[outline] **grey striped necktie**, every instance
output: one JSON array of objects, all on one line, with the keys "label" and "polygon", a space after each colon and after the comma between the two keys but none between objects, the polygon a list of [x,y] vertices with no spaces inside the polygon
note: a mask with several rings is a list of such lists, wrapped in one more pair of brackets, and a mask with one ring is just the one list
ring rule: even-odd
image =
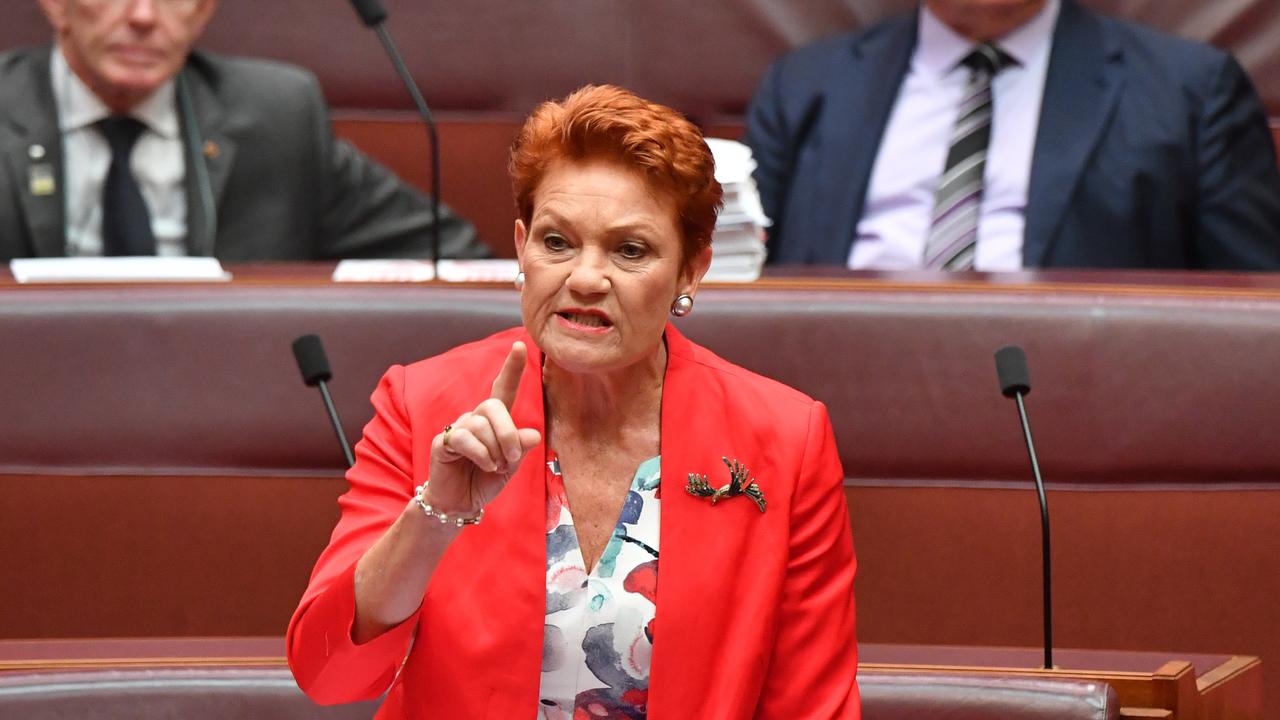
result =
[{"label": "grey striped necktie", "polygon": [[966,270],[974,267],[986,160],[990,139],[993,102],[991,88],[992,78],[1003,69],[1015,63],[1007,54],[990,44],[983,44],[974,49],[962,62],[971,72],[963,101],[960,105],[952,135],[945,168],[936,193],[930,228],[925,247],[924,267],[929,269]]}]

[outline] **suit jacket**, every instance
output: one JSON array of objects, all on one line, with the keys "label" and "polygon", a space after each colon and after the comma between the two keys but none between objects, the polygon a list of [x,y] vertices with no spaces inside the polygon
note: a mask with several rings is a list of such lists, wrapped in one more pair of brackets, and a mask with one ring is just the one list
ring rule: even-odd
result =
[{"label": "suit jacket", "polygon": [[[666,339],[669,355],[662,397],[660,555],[648,708],[649,718],[858,718],[853,605],[854,558],[840,465],[825,407],[796,391],[732,365],[693,344],[668,325]],[[348,493],[341,498],[342,515],[289,627],[288,659],[300,686],[317,702],[333,703],[375,698],[391,687],[378,717],[530,718],[537,712],[545,614],[545,445],[534,449],[486,513],[482,523],[461,532],[436,569],[417,615],[359,647],[349,639],[354,616],[354,564],[403,511],[417,485],[426,480],[432,439],[439,429],[484,399],[513,341],[522,339],[531,349],[512,414],[519,426],[544,430],[541,355],[519,327],[386,374],[373,397],[376,413],[358,446]],[[763,514],[746,498],[723,500],[715,506],[683,489],[688,473],[703,473],[714,486],[729,482],[722,456],[742,461],[763,490],[769,507]]]},{"label": "suit jacket", "polygon": [[[1246,74],[1230,55],[1210,47],[1091,13],[1072,0],[1064,0],[1054,36],[1028,190],[1022,264],[1033,267],[1280,269],[1280,174],[1262,106]],[[746,138],[758,161],[757,180],[766,212],[775,222],[768,243],[772,263],[846,264],[862,212],[878,147],[916,44],[918,17],[911,15],[892,19],[863,32],[819,42],[782,57],[768,70],[750,107]]]},{"label": "suit jacket", "polygon": [[[179,114],[186,149],[189,255],[213,255],[224,261],[303,260],[354,257],[429,257],[428,230],[432,222],[428,200],[388,171],[333,135],[326,106],[314,75],[281,63],[194,53],[178,77]],[[0,53],[0,259],[65,255],[65,207],[62,146],[50,72],[50,47]],[[470,224],[442,207],[442,254],[455,257],[487,254]],[[30,179],[41,170],[54,180],[53,192],[37,192]]]}]

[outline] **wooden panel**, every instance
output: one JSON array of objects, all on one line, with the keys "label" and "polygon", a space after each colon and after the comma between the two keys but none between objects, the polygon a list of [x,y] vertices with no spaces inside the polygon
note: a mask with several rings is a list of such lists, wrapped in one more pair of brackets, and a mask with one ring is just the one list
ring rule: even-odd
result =
[{"label": "wooden panel", "polygon": [[199,635],[275,635],[283,632],[338,515],[336,498],[346,485],[342,478],[231,477],[68,477],[64,476],[0,476],[0,543],[6,559],[0,566],[0,587],[7,588],[0,603],[0,638]]},{"label": "wooden panel", "polygon": [[1202,717],[1207,718],[1217,718],[1221,720],[1245,720],[1264,717],[1264,672],[1257,657],[1234,657],[1228,662],[1197,678],[1197,683],[1201,696]]},{"label": "wooden panel", "polygon": [[[1207,654],[1227,650],[1266,658],[1280,656],[1280,636],[1261,629],[1280,627],[1280,608],[1274,600],[1277,587],[1262,580],[1280,576],[1280,539],[1275,536],[1275,518],[1280,517],[1280,491],[1186,493],[1051,491],[1048,498],[1053,518],[1055,641],[1060,646],[1133,650],[1172,648]],[[1029,480],[1025,490],[861,487],[847,488],[858,562],[857,600],[859,640],[866,642],[1030,646],[1041,638],[1040,531],[1034,491]],[[1280,687],[1280,663],[1224,669],[1245,676],[1228,691],[1202,688],[1211,703],[1256,709],[1252,717],[1262,717],[1262,690],[1253,686],[1265,680],[1269,696]],[[1166,697],[1139,703],[1120,685],[1115,685],[1127,704],[1174,708],[1186,698]],[[1244,692],[1249,697],[1214,699],[1219,693]]]},{"label": "wooden panel", "polygon": [[[515,217],[514,202],[507,170],[509,148],[522,123],[517,119],[495,119],[475,120],[455,118],[437,122],[441,148],[442,200],[475,224],[482,240],[491,247],[497,257],[514,257],[512,234]],[[383,114],[343,113],[335,117],[334,126],[337,133],[423,191],[428,193],[430,181],[430,155],[426,129],[416,117],[400,113]]]}]

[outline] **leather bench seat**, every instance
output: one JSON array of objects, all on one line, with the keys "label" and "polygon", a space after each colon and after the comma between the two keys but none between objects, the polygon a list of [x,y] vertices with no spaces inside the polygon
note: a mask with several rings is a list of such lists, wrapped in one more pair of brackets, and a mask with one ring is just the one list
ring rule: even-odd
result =
[{"label": "leather bench seat", "polygon": [[28,720],[213,720],[240,718],[247,720],[370,720],[378,706],[374,701],[334,707],[318,707],[302,694],[287,668],[194,668],[120,669],[0,674],[0,717]]},{"label": "leather bench seat", "polygon": [[[1274,551],[1280,507],[1280,445],[1266,440],[1265,428],[1280,426],[1280,378],[1265,361],[1280,334],[1280,282],[1254,276],[1135,276],[1049,274],[935,283],[900,278],[773,281],[745,288],[708,288],[681,327],[697,343],[827,402],[836,431],[859,560],[859,635],[863,642],[1033,646],[1040,640],[1039,526],[1016,410],[998,391],[991,352],[1009,341],[1025,345],[1034,388],[1028,399],[1054,520],[1056,636],[1061,647],[1244,654],[1262,657],[1271,698],[1280,698],[1280,638],[1262,629],[1279,626],[1280,554]],[[368,394],[388,364],[413,361],[519,322],[512,289],[337,285],[311,280],[270,281],[233,266],[240,280],[228,287],[0,288],[0,339],[9,369],[0,381],[0,546],[13,561],[0,566],[0,637],[279,635],[335,522],[343,463],[314,390],[303,387],[287,346],[300,333],[319,332],[330,350],[335,400],[354,439],[369,416]]]},{"label": "leather bench seat", "polygon": [[[196,720],[234,718],[270,718],[274,720],[369,720],[377,709],[375,701],[335,707],[318,707],[301,694],[287,668],[122,668],[52,672],[0,674],[0,717],[28,720],[154,720]],[[1104,684],[1072,680],[982,676],[942,676],[901,672],[880,672],[860,677],[864,720],[1117,720],[1120,708],[1113,689]]]},{"label": "leather bench seat", "polygon": [[[1125,285],[1123,275],[1093,274],[1111,283],[1018,285],[1016,276],[960,284],[795,281],[705,290],[693,315],[677,324],[690,338],[747,367],[804,391],[828,404],[849,482],[947,485],[1024,483],[1029,472],[1013,405],[998,393],[992,354],[1001,345],[1018,341],[1028,351],[1033,388],[1028,399],[1048,479],[1060,485],[1100,484],[1113,489],[1234,483],[1269,489],[1280,479],[1280,447],[1258,433],[1280,420],[1280,378],[1263,359],[1280,326],[1280,291]],[[71,471],[97,474],[334,475],[342,465],[314,391],[302,387],[288,345],[296,335],[317,331],[328,345],[335,375],[331,389],[353,440],[370,417],[369,394],[388,365],[415,361],[519,323],[518,295],[511,289],[258,282],[234,286],[18,288],[0,294],[0,341],[11,369],[0,381],[0,473]],[[1043,278],[1076,277],[1071,273],[1044,273]],[[325,278],[329,269],[307,271]]]}]

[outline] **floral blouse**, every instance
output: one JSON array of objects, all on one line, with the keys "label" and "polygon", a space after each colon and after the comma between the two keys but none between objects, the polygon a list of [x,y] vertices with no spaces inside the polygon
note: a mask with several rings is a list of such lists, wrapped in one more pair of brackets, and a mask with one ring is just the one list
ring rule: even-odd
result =
[{"label": "floral blouse", "polygon": [[655,456],[639,464],[612,537],[594,568],[587,574],[568,504],[558,458],[548,450],[546,527],[547,531],[546,617],[544,635],[539,717],[548,720],[619,718],[631,720],[645,718],[656,598],[660,492],[660,458]]}]

